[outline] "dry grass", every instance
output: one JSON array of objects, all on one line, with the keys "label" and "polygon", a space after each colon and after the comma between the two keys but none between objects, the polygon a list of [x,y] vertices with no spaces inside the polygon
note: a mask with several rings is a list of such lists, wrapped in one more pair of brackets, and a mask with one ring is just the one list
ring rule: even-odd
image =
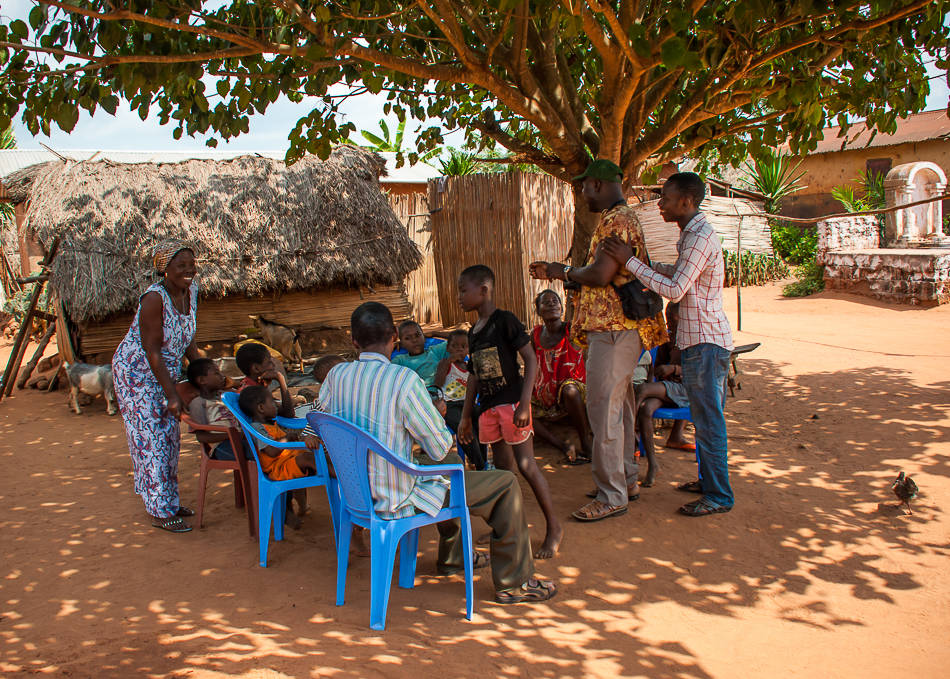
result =
[{"label": "dry grass", "polygon": [[379,187],[379,176],[384,170],[383,160],[376,154],[353,147],[338,147],[326,162],[310,156],[289,167],[280,161],[248,156],[226,161],[194,160],[178,163],[51,162],[29,168],[6,178],[10,193],[18,200],[30,199],[26,228],[46,247],[58,236],[62,241],[52,269],[51,283],[76,322],[98,319],[133,307],[146,287],[155,279],[151,266],[152,247],[163,239],[177,238],[194,244],[200,263],[200,283],[204,295],[223,296],[240,292],[249,296],[319,287],[397,284],[421,264],[421,255]]}]

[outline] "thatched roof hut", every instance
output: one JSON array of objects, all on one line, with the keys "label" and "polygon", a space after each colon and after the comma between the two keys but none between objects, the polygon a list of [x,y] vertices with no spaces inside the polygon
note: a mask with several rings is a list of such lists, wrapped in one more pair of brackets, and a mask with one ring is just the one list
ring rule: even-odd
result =
[{"label": "thatched roof hut", "polygon": [[[379,155],[352,147],[339,147],[326,162],[309,156],[289,168],[281,161],[248,155],[227,161],[194,160],[178,163],[53,162],[32,166],[3,179],[14,201],[29,201],[25,229],[46,248],[57,238],[61,240],[49,280],[72,323],[86,327],[134,310],[139,296],[155,278],[151,269],[151,250],[158,241],[174,237],[194,244],[199,261],[202,295],[207,298],[272,298],[295,291],[335,290],[338,298],[341,291],[354,289],[359,300],[359,288],[400,288],[407,274],[421,264],[421,255],[393,211],[378,182],[385,165]],[[351,312],[351,307],[333,311],[333,323],[324,318],[271,319],[300,327],[333,325]],[[247,315],[261,309],[237,309],[237,328],[247,327]],[[227,323],[214,320],[224,334]],[[206,333],[204,339],[226,339]]]}]

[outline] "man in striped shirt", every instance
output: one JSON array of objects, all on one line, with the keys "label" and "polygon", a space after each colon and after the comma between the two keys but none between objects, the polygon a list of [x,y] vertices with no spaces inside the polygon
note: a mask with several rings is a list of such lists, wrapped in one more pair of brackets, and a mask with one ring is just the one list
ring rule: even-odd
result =
[{"label": "man in striped shirt", "polygon": [[[370,433],[397,455],[413,463],[413,442],[417,442],[429,458],[436,462],[444,459],[453,443],[452,437],[419,375],[409,368],[392,364],[389,359],[396,340],[396,329],[390,310],[379,302],[365,302],[351,315],[351,330],[354,344],[360,353],[357,361],[339,364],[330,370],[320,389],[318,408],[348,421]],[[534,565],[520,487],[514,475],[507,471],[465,471],[466,498],[472,515],[481,516],[492,528],[491,563],[497,603],[515,603],[541,601],[551,598],[556,592],[555,583],[534,578]],[[383,519],[403,518],[420,512],[435,516],[448,500],[448,481],[440,476],[421,478],[402,472],[376,455],[370,455],[368,469],[376,513]],[[443,573],[459,572],[463,566],[462,543],[458,521],[439,523],[438,570]],[[489,559],[477,553],[475,566],[486,565]]]},{"label": "man in striped shirt", "polygon": [[[718,236],[699,208],[705,196],[705,185],[696,173],[677,173],[668,178],[662,189],[659,209],[664,221],[677,223],[681,230],[676,265],[655,264],[652,268],[635,257],[631,246],[614,239],[605,241],[603,251],[623,264],[644,285],[663,296],[680,303],[676,344],[682,351],[682,372],[695,427],[700,464],[702,498],[681,507],[680,512],[689,516],[702,516],[729,511],[735,502],[728,476],[728,447],[725,417],[723,411],[728,364],[733,346],[731,329],[723,309],[722,293],[724,274],[722,250]],[[696,490],[694,485],[684,484],[681,489]]]}]

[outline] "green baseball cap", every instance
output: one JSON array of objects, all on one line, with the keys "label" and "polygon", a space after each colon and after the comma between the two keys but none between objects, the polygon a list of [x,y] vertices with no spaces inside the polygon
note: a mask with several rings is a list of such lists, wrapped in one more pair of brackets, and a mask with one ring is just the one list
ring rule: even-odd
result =
[{"label": "green baseball cap", "polygon": [[574,177],[572,181],[580,181],[588,177],[604,181],[618,183],[621,181],[623,173],[620,167],[611,161],[606,159],[596,159],[590,163],[585,172],[580,175]]}]

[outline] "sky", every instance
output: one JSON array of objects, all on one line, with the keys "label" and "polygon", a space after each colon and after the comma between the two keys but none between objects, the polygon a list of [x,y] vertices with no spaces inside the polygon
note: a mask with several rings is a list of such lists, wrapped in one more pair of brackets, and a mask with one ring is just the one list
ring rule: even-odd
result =
[{"label": "sky", "polygon": [[[50,137],[41,134],[34,138],[18,118],[14,123],[14,131],[19,148],[41,148],[41,142],[54,149],[167,150],[196,150],[209,148],[204,144],[208,136],[184,137],[177,141],[172,138],[172,124],[161,126],[153,113],[144,121],[122,101],[114,117],[99,109],[93,117],[83,110],[73,131],[67,135],[53,123]],[[219,139],[217,149],[243,151],[284,151],[288,146],[287,136],[299,118],[309,114],[317,100],[309,98],[298,104],[282,98],[267,108],[266,113],[251,116],[248,133],[226,142]],[[383,116],[385,96],[366,93],[349,99],[341,106],[343,121],[352,121],[358,130],[379,131],[379,119],[386,118],[391,130],[396,126],[395,116]],[[5,23],[16,18],[26,19],[33,3],[28,0],[0,0],[0,17]],[[941,76],[930,81],[932,91],[927,101],[927,110],[947,108],[950,95],[945,77]],[[407,123],[406,142],[411,142],[419,129],[439,124],[436,119],[425,123],[411,120]],[[460,146],[463,142],[462,132],[454,131],[445,135],[447,145]],[[940,73],[934,66],[933,74]]]}]

